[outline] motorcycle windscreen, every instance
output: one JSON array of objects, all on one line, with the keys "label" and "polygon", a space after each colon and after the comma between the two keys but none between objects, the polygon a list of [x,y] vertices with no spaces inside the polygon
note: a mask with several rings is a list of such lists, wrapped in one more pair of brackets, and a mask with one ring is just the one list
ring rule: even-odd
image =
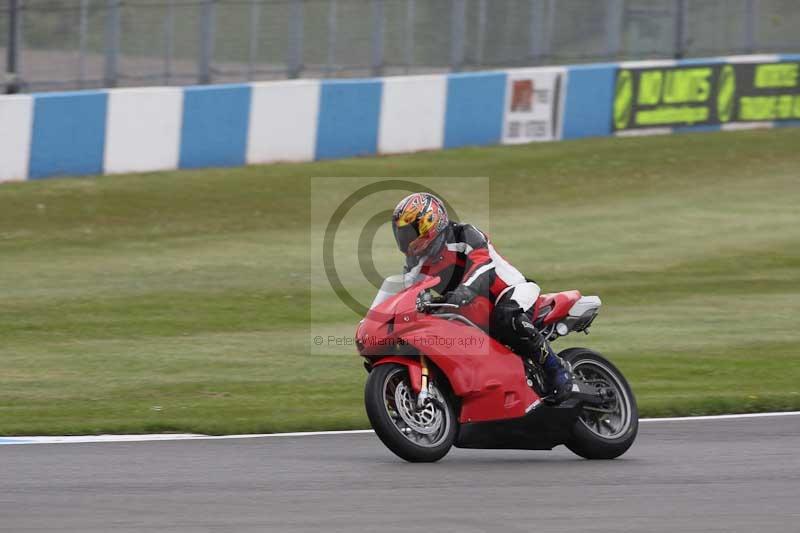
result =
[{"label": "motorcycle windscreen", "polygon": [[382,284],[369,309],[373,309],[390,297],[395,295],[414,285],[423,281],[430,277],[421,273],[416,269],[404,274],[393,275],[386,278]]}]

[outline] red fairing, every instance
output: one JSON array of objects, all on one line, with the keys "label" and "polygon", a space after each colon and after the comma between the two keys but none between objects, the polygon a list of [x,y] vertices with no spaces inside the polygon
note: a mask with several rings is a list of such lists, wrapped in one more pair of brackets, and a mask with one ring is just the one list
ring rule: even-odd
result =
[{"label": "red fairing", "polygon": [[521,358],[497,342],[482,331],[462,323],[427,316],[417,322],[418,327],[411,327],[400,335],[420,351],[445,374],[455,394],[462,398],[461,422],[472,422],[512,418],[524,416],[526,409],[539,398],[526,383],[526,377]]},{"label": "red fairing", "polygon": [[374,366],[385,364],[395,363],[404,365],[408,368],[412,389],[415,394],[419,394],[421,387],[421,383],[422,369],[419,361],[408,357],[394,356],[389,356],[380,359],[374,363]]},{"label": "red fairing", "polygon": [[[388,299],[372,311],[358,328],[357,339],[360,352],[363,356],[377,359],[374,364],[389,362],[400,362],[411,369],[414,365],[414,358],[395,355],[397,350],[401,351],[409,345],[425,355],[447,379],[454,393],[462,399],[461,422],[475,422],[522,417],[539,398],[527,384],[525,372],[520,358],[481,330],[457,321],[417,312],[415,305],[416,296],[421,290],[438,284],[438,278],[432,278]],[[415,390],[419,390],[419,377],[415,372],[410,376]],[[381,357],[382,353],[392,358]]]},{"label": "red fairing", "polygon": [[416,294],[422,289],[420,284],[420,288],[412,288],[388,298],[377,307],[368,311],[367,315],[358,325],[356,335],[357,345],[360,355],[367,357],[389,353],[396,346],[397,336],[393,334],[397,305],[411,294],[416,298]]},{"label": "red fairing", "polygon": [[483,296],[477,296],[474,300],[465,306],[462,306],[458,311],[458,313],[464,316],[483,329],[488,331],[490,318],[493,307],[492,302],[487,298]]},{"label": "red fairing", "polygon": [[577,290],[572,290],[551,294],[545,294],[540,296],[534,307],[534,317],[538,317],[539,310],[549,305],[553,305],[553,309],[544,317],[544,324],[549,324],[559,320],[567,316],[569,311],[572,307],[581,297],[581,293]]}]

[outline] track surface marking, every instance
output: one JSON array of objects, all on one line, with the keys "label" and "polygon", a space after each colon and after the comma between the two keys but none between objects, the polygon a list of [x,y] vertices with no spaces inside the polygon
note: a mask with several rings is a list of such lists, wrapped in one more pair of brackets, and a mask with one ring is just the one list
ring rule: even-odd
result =
[{"label": "track surface marking", "polygon": [[0,531],[134,532],[139,531],[204,532],[324,531],[439,532],[527,531],[554,532],[781,532],[797,531],[800,520],[797,492],[800,482],[800,416],[774,416],[642,424],[637,442],[627,454],[616,461],[584,461],[562,447],[550,452],[454,450],[437,465],[412,465],[398,460],[371,434],[341,434],[318,438],[297,437],[103,443],[0,447]]},{"label": "track surface marking", "polygon": [[[345,430],[341,431],[328,431],[258,434],[230,435],[215,436],[198,434],[152,434],[130,435],[96,435],[74,436],[42,436],[0,437],[0,445],[25,444],[56,444],[134,442],[165,441],[245,439],[276,437],[300,437],[373,433],[373,430]],[[794,416],[800,415],[800,411],[787,412],[758,413],[662,418],[644,418],[639,421],[645,423],[661,422],[722,420],[731,419]]]}]

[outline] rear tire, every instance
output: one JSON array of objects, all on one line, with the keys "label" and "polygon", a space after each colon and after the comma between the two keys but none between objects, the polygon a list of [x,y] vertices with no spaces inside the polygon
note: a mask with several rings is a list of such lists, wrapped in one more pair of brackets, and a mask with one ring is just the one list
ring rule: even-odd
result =
[{"label": "rear tire", "polygon": [[572,433],[572,438],[565,444],[569,449],[578,455],[587,459],[613,459],[625,453],[633,443],[638,432],[638,409],[634,395],[624,376],[613,364],[598,353],[586,348],[569,348],[558,355],[570,363],[576,376],[583,374],[589,379],[606,381],[610,389],[615,389],[616,399],[600,407],[612,413],[598,413],[587,406],[576,421]]},{"label": "rear tire", "polygon": [[368,417],[377,436],[396,455],[409,462],[436,462],[447,454],[455,440],[457,428],[457,421],[451,399],[440,389],[433,386],[433,395],[436,401],[430,403],[420,411],[414,411],[416,397],[412,392],[407,366],[397,364],[382,364],[374,367],[368,377],[365,387],[365,404]]}]

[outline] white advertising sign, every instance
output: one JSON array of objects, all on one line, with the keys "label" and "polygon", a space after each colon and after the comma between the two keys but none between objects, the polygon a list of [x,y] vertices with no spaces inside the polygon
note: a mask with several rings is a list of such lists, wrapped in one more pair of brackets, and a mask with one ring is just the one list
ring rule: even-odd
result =
[{"label": "white advertising sign", "polygon": [[534,68],[532,69],[508,70],[504,117],[503,144],[518,144],[531,142],[556,140],[561,138],[561,121],[566,80],[566,69],[551,69]]}]

